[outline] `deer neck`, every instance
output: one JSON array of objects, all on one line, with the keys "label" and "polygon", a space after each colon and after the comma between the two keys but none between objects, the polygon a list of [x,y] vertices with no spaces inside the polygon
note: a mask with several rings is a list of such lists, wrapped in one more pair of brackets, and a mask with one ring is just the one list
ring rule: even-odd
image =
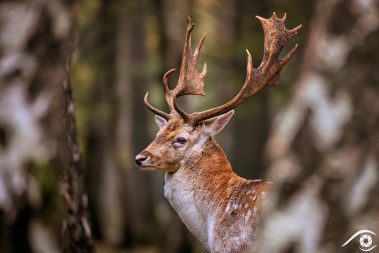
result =
[{"label": "deer neck", "polygon": [[165,186],[164,188],[165,196],[176,211],[189,230],[205,245],[207,245],[208,235],[208,229],[211,215],[216,213],[222,203],[222,199],[225,195],[227,191],[228,183],[232,177],[236,177],[229,162],[220,146],[215,141],[211,136],[198,152],[198,154],[191,154],[192,160],[187,161],[186,165],[179,168],[179,170],[173,173],[166,173],[165,178]]}]

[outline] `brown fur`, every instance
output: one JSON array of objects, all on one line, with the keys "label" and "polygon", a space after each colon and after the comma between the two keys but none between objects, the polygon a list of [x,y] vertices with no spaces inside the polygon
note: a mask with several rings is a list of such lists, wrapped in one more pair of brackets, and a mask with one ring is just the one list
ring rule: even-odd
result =
[{"label": "brown fur", "polygon": [[[142,153],[150,156],[153,169],[167,172],[166,181],[179,173],[190,185],[190,192],[199,207],[200,213],[205,212],[215,218],[213,223],[206,226],[211,226],[211,233],[202,231],[198,224],[193,224],[188,220],[183,220],[191,232],[195,234],[208,250],[212,252],[246,252],[248,245],[255,239],[255,233],[259,220],[264,196],[270,183],[258,180],[249,180],[242,178],[235,174],[221,147],[217,144],[212,136],[204,136],[200,125],[194,128],[185,124],[180,120],[175,119],[168,122],[166,126],[159,131],[156,138]],[[176,137],[181,134],[185,134],[188,138],[188,149],[180,152],[171,146]],[[205,141],[200,151],[193,151],[195,147],[201,140]],[[174,208],[179,209],[183,208],[174,204]],[[177,210],[180,216],[181,210]],[[205,221],[210,217],[204,217]]]},{"label": "brown fur", "polygon": [[[220,240],[224,240],[232,236],[237,236],[239,231],[235,231],[234,235],[229,229],[236,223],[242,220],[251,225],[254,230],[258,224],[264,195],[268,189],[269,183],[264,181],[256,180],[248,180],[240,177],[233,172],[232,168],[220,146],[211,138],[196,169],[195,191],[199,195],[207,202],[211,205],[217,217],[215,232]],[[254,210],[256,207],[256,215],[252,215],[246,220],[246,214],[250,211]],[[232,208],[226,212],[227,206],[230,203],[238,208]],[[254,235],[251,233],[250,241],[254,240]],[[237,248],[241,251],[246,249],[245,247]],[[225,241],[224,249],[228,248]]]}]

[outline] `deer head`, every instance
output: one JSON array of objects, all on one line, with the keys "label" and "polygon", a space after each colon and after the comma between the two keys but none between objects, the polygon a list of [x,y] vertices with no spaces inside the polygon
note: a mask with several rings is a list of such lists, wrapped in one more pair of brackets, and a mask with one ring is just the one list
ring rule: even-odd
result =
[{"label": "deer head", "polygon": [[247,50],[247,60],[246,79],[241,89],[233,99],[222,105],[205,111],[188,114],[181,109],[176,102],[178,97],[186,95],[204,95],[204,79],[208,70],[205,63],[202,72],[198,72],[197,67],[198,56],[206,36],[204,34],[193,52],[191,45],[191,35],[194,25],[188,16],[187,21],[187,27],[178,82],[174,89],[170,89],[168,83],[168,76],[175,70],[171,68],[163,77],[163,86],[166,100],[169,110],[169,114],[157,109],[148,102],[148,92],[144,99],[145,106],[156,115],[156,122],[160,129],[155,140],[135,158],[137,165],[143,168],[170,172],[174,172],[190,163],[194,163],[201,154],[203,148],[212,137],[223,129],[233,115],[234,109],[264,87],[278,84],[280,72],[296,51],[297,45],[284,57],[280,59],[280,53],[289,40],[296,35],[301,26],[288,31],[285,27],[286,14],[280,20],[274,12],[270,19],[265,19],[257,16],[263,27],[265,38],[263,59],[259,67],[253,68],[251,53]]}]

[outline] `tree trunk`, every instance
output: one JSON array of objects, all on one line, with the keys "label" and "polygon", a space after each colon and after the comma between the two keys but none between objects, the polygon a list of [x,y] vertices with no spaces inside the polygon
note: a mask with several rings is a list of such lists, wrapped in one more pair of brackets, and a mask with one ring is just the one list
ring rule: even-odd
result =
[{"label": "tree trunk", "polygon": [[[69,75],[70,55],[72,51],[72,30],[73,20],[71,3],[67,1],[7,1],[0,4],[0,17],[1,21],[0,44],[1,55],[0,62],[0,220],[0,247],[2,252],[91,252],[91,230],[87,221],[86,198],[82,183],[80,156],[76,140],[76,133]],[[64,201],[58,201],[60,192]],[[63,211],[58,210],[63,206]],[[59,234],[64,234],[61,239]]]},{"label": "tree trunk", "polygon": [[130,1],[118,17],[118,39],[117,47],[118,53],[117,57],[118,81],[117,83],[119,108],[117,117],[118,121],[117,132],[118,130],[117,143],[118,161],[119,167],[125,173],[123,189],[125,193],[124,200],[126,207],[126,244],[151,243],[156,234],[152,228],[156,226],[154,223],[155,219],[153,211],[154,205],[150,180],[151,174],[142,172],[135,165],[134,156],[147,146],[147,128],[142,126],[147,126],[147,114],[143,104],[143,97],[147,89],[147,81],[150,74],[145,72],[145,67],[148,61],[146,45],[146,29],[147,11],[144,7],[145,1]]},{"label": "tree trunk", "polygon": [[104,238],[107,243],[119,245],[124,244],[129,246],[140,243],[151,243],[156,234],[151,228],[154,221],[152,195],[150,185],[150,174],[141,172],[135,165],[133,157],[147,144],[147,128],[133,126],[147,126],[146,112],[143,105],[143,97],[146,90],[146,82],[149,75],[143,71],[148,60],[145,40],[146,30],[145,26],[146,18],[145,1],[130,1],[126,2],[102,0],[93,19],[83,33],[83,42],[82,46],[83,60],[94,68],[95,76],[92,91],[91,104],[88,111],[91,116],[88,124],[89,130],[86,137],[87,145],[87,154],[86,165],[88,169],[91,208],[95,213],[94,221],[96,237]]},{"label": "tree trunk", "polygon": [[77,140],[77,135],[74,111],[74,106],[70,78],[70,57],[67,57],[67,68],[66,77],[63,83],[63,113],[61,121],[63,121],[62,128],[63,132],[60,137],[60,149],[59,153],[58,170],[59,190],[64,200],[63,204],[64,210],[62,222],[63,222],[63,239],[64,252],[75,253],[79,253],[92,252],[92,237],[87,208],[88,202],[88,198],[85,189],[81,156]]},{"label": "tree trunk", "polygon": [[116,77],[117,73],[116,68],[117,42],[116,44],[118,13],[119,1],[101,0],[93,16],[86,27],[82,30],[80,51],[82,55],[81,64],[87,64],[93,68],[94,76],[93,82],[85,85],[91,87],[87,92],[91,94],[87,104],[84,105],[88,118],[86,125],[88,128],[85,138],[86,146],[86,168],[88,179],[88,183],[90,207],[93,214],[92,218],[94,225],[94,237],[103,239],[106,243],[115,244],[122,244],[125,235],[124,230],[125,210],[122,204],[122,194],[123,174],[119,167],[117,149],[117,115],[118,111]]},{"label": "tree trunk", "polygon": [[[340,247],[348,238],[360,229],[368,229],[377,233],[379,229],[379,203],[377,198],[379,191],[379,148],[378,144],[379,110],[378,62],[379,10],[376,1],[337,1],[326,0],[318,2],[314,16],[299,78],[295,84],[290,102],[278,115],[274,122],[267,150],[270,163],[267,177],[275,183],[268,199],[267,212],[264,223],[262,243],[259,252],[358,252],[357,244],[353,242],[344,247]],[[340,17],[349,18],[349,22],[342,22]]]}]

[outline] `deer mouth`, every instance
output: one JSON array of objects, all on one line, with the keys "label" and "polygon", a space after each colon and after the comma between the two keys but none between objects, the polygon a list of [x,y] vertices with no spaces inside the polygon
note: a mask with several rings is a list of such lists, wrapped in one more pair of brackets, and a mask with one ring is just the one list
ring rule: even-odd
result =
[{"label": "deer mouth", "polygon": [[143,170],[153,170],[151,169],[155,168],[155,166],[149,165],[142,165],[144,164],[138,166],[138,167]]}]

